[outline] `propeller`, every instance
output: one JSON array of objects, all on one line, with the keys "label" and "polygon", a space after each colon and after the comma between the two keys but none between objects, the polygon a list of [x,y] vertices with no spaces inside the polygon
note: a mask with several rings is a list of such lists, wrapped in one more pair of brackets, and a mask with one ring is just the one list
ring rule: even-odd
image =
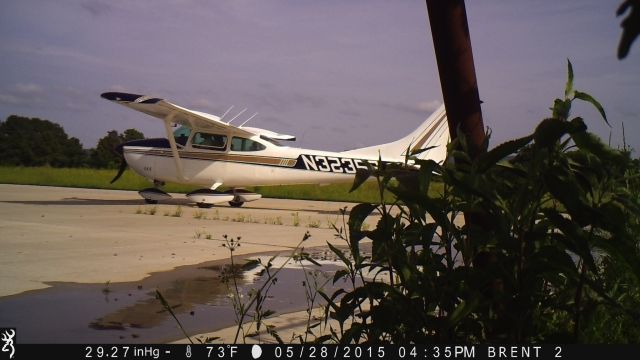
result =
[{"label": "propeller", "polygon": [[128,167],[128,165],[124,156],[123,152],[123,148],[126,143],[125,143],[118,145],[114,150],[115,152],[119,154],[121,158],[121,162],[118,171],[116,175],[111,181],[110,183],[112,184],[118,180],[122,175]]},{"label": "propeller", "polygon": [[124,147],[127,146],[157,147],[164,148],[170,148],[169,140],[162,138],[154,138],[150,139],[142,139],[132,140],[119,144],[112,150],[121,157],[121,162],[116,176],[112,179],[110,183],[112,184],[119,179],[128,167],[128,165],[124,156]]}]

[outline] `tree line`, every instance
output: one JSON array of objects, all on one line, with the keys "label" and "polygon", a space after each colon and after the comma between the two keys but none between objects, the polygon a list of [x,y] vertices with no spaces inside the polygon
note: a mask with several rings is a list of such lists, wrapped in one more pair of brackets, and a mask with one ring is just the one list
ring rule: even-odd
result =
[{"label": "tree line", "polygon": [[135,129],[128,129],[121,133],[113,129],[99,140],[95,148],[85,149],[77,138],[68,136],[62,126],[48,120],[11,115],[4,121],[0,121],[0,166],[34,166],[116,168],[120,162],[120,155],[115,151],[115,147],[124,142],[144,138],[143,133]]}]

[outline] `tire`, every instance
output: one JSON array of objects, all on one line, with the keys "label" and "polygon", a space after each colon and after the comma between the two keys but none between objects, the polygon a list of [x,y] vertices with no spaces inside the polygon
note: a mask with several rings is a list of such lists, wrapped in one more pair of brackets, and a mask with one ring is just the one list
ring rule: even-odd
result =
[{"label": "tire", "polygon": [[144,200],[146,204],[158,204],[158,200],[147,199],[145,198]]},{"label": "tire", "polygon": [[213,206],[213,204],[201,203],[197,203],[198,208],[202,208],[206,209],[214,207]]},{"label": "tire", "polygon": [[230,201],[228,202],[231,207],[241,207],[244,203],[245,202],[239,201]]}]

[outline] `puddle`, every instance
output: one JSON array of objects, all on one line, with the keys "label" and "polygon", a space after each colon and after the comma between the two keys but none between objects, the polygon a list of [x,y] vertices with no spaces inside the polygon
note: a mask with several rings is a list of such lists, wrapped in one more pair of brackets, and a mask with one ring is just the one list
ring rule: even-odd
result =
[{"label": "puddle", "polygon": [[[16,327],[20,343],[162,343],[184,338],[175,321],[156,298],[155,289],[160,290],[189,335],[193,335],[234,325],[233,308],[227,287],[222,280],[223,262],[209,262],[202,264],[182,267],[166,272],[155,273],[140,281],[132,282],[103,284],[47,283],[52,287],[0,298],[0,323],[4,327]],[[303,285],[304,273],[302,269],[292,266],[283,269],[278,275],[278,280],[270,291],[264,307],[279,314],[306,309],[306,301]],[[255,269],[236,278],[241,292],[245,294],[265,281],[266,276],[258,276]],[[306,270],[321,270],[320,279],[325,277],[332,278],[338,266],[325,261],[321,268],[309,265]],[[324,290],[333,294],[333,289],[329,280]],[[342,286],[339,282],[335,288]]]}]

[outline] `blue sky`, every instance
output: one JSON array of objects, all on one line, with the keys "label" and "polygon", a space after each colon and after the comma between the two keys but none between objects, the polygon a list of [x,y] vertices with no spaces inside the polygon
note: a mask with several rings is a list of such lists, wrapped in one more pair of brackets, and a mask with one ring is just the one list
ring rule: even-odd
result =
[{"label": "blue sky", "polygon": [[[0,2],[0,120],[12,114],[49,119],[63,125],[68,134],[79,138],[85,147],[91,147],[111,129],[137,128],[149,136],[163,136],[163,127],[155,119],[108,102],[98,96],[104,91],[126,91],[166,98],[179,105],[219,115],[233,104],[235,112],[247,107],[246,116],[259,112],[249,125],[298,136],[300,146],[337,151],[391,141],[410,132],[442,102],[442,98],[425,5],[423,0],[287,0],[161,0],[59,0],[25,0]],[[627,142],[640,151],[640,43],[633,47],[627,59],[618,62],[615,55],[621,27],[614,13],[621,0],[543,1],[470,0],[467,8],[485,125],[493,129],[492,145],[531,132],[539,120],[547,116],[554,98],[563,95],[567,57],[573,61],[577,89],[590,93],[602,102],[612,125],[611,130],[600,120],[596,111],[585,105],[575,106],[574,115],[582,115],[591,129],[607,140],[611,131],[612,145],[622,144],[621,125],[624,121]]]}]

